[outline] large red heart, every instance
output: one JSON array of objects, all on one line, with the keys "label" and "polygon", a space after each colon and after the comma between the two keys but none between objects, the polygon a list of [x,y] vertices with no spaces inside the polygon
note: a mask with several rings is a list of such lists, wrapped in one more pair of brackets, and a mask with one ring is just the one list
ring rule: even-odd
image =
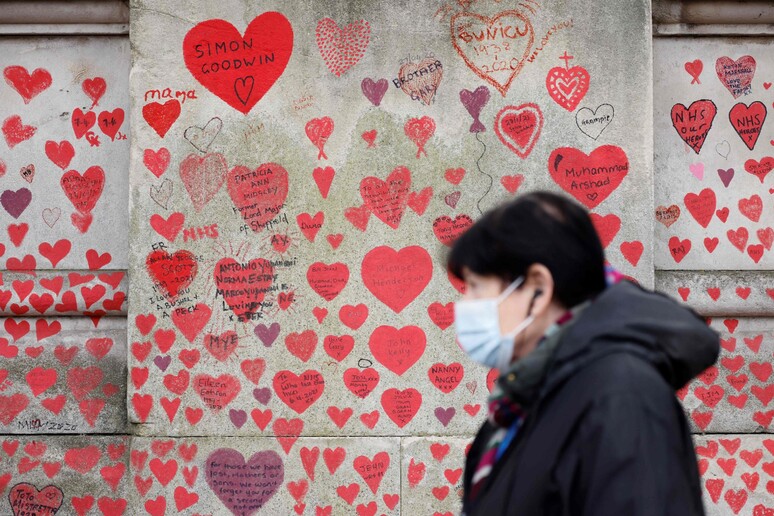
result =
[{"label": "large red heart", "polygon": [[99,199],[104,187],[105,177],[104,170],[98,166],[92,166],[82,174],[74,170],[70,170],[63,174],[60,180],[60,184],[67,197],[72,203],[77,211],[83,214],[87,214],[91,212]]},{"label": "large red heart", "polygon": [[733,106],[729,113],[729,118],[732,125],[737,133],[748,148],[753,151],[761,131],[762,126],[766,118],[767,112],[766,105],[759,101],[755,101],[748,106],[741,102]]},{"label": "large red heart", "polygon": [[393,170],[385,181],[375,177],[365,177],[360,184],[360,194],[364,201],[364,207],[371,211],[375,216],[394,229],[398,227],[408,202],[411,183],[411,172],[405,167],[399,166]]},{"label": "large red heart", "polygon": [[255,171],[243,166],[234,167],[229,173],[227,184],[229,194],[235,206],[251,229],[256,233],[262,231],[275,217],[279,216],[285,202],[288,191],[288,173],[282,166],[276,163],[263,163]]},{"label": "large red heart", "polygon": [[583,98],[587,92],[589,87],[590,77],[587,71],[583,67],[575,66],[568,69],[557,67],[551,69],[546,79],[546,86],[551,97],[561,106],[568,111],[572,112]]},{"label": "large red heart", "polygon": [[253,259],[246,263],[240,263],[232,258],[224,258],[217,262],[213,273],[216,286],[216,296],[222,296],[223,300],[240,320],[248,320],[252,315],[261,310],[265,295],[273,283],[273,268],[270,262],[262,258]]},{"label": "large red heart", "polygon": [[[491,18],[471,12],[458,12],[451,17],[451,37],[454,48],[473,72],[496,88],[504,98],[514,78],[518,75],[531,51],[535,34],[530,20],[517,10],[506,10]],[[498,49],[496,58],[492,53]]]},{"label": "large red heart", "polygon": [[387,246],[380,246],[368,252],[364,257],[361,268],[361,275],[366,288],[378,299],[398,314],[423,291],[432,277],[432,261],[430,256],[424,248],[417,246],[410,246],[397,251]]},{"label": "large red heart", "polygon": [[198,268],[198,264],[193,254],[186,250],[179,250],[172,254],[164,250],[155,250],[146,257],[146,266],[153,280],[165,296],[172,300],[176,299],[179,293],[190,285],[196,275]]},{"label": "large red heart", "polygon": [[293,410],[299,414],[301,414],[313,404],[315,403],[322,394],[325,386],[324,378],[320,372],[313,370],[306,370],[299,375],[287,370],[280,371],[274,376],[273,383],[273,387],[279,398]]},{"label": "large red heart", "polygon": [[375,329],[369,340],[369,347],[375,359],[391,371],[400,376],[413,366],[426,350],[426,336],[423,330],[416,326],[408,326],[399,329],[394,327],[384,325]]},{"label": "large red heart", "polygon": [[713,101],[704,99],[695,101],[687,108],[683,105],[678,103],[673,106],[671,112],[671,118],[673,126],[676,130],[683,141],[688,144],[698,155],[711,128],[717,109]]},{"label": "large red heart", "polygon": [[517,106],[508,105],[499,111],[495,119],[495,131],[502,143],[524,160],[531,152],[540,134],[543,124],[543,114],[536,104],[530,103]]},{"label": "large red heart", "polygon": [[751,84],[756,68],[756,61],[752,56],[746,55],[734,61],[730,58],[725,56],[718,58],[716,62],[716,72],[719,79],[735,98],[747,93],[751,90]]},{"label": "large red heart", "polygon": [[47,70],[40,68],[35,69],[31,74],[23,66],[9,66],[4,69],[4,75],[6,82],[22,96],[25,104],[27,104],[37,95],[48,88],[52,82],[52,78],[50,74]]},{"label": "large red heart", "polygon": [[213,19],[199,23],[186,34],[183,43],[183,55],[188,70],[202,85],[231,106],[245,114],[264,96],[284,71],[293,50],[293,31],[290,23],[282,13],[271,11],[257,16],[247,27],[243,37],[233,25],[225,20]]},{"label": "large red heart", "polygon": [[[153,102],[145,105],[142,109],[143,116],[146,121],[156,132],[162,138],[163,138],[179,116],[181,112],[181,107],[180,102],[176,99],[171,99],[162,104],[157,102]],[[75,120],[73,123],[75,129]],[[76,130],[76,136],[80,138],[77,134]],[[93,125],[93,121],[90,123]]]},{"label": "large red heart", "polygon": [[702,227],[707,228],[715,212],[716,206],[716,197],[715,192],[711,189],[705,187],[699,194],[689,193],[685,195],[684,200],[687,210]]},{"label": "large red heart", "polygon": [[620,184],[629,171],[629,163],[627,157],[623,150],[619,147],[611,145],[607,145],[596,148],[588,155],[577,149],[570,147],[556,148],[550,155],[548,165],[549,172],[556,183],[580,202],[590,209],[594,208],[607,198]]}]

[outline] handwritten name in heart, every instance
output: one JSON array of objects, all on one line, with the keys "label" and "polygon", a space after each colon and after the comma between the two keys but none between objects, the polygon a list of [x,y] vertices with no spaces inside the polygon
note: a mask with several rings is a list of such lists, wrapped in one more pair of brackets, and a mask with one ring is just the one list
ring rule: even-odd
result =
[{"label": "handwritten name in heart", "polygon": [[293,31],[290,23],[284,15],[270,10],[254,18],[247,27],[243,36],[232,24],[224,20],[214,19],[201,22],[188,31],[183,41],[183,55],[186,66],[195,79],[211,92],[238,111],[247,114],[269,90],[284,72],[293,50]]},{"label": "handwritten name in heart", "polygon": [[616,190],[628,173],[629,169],[628,159],[624,151],[619,147],[611,145],[605,145],[595,149],[588,155],[578,149],[567,147],[556,149],[552,152],[549,158],[548,167],[551,176],[560,187],[590,209],[594,208],[604,201],[612,192]]}]

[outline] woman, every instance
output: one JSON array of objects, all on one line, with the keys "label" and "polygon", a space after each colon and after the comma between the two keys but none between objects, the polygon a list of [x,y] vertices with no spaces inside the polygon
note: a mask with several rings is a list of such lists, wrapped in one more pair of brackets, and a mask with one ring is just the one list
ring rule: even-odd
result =
[{"label": "woman", "polygon": [[448,257],[448,270],[467,284],[463,300],[455,304],[455,324],[459,343],[474,360],[501,372],[489,399],[489,415],[469,451],[464,476],[463,515],[574,516],[691,516],[704,514],[697,462],[687,421],[674,392],[717,360],[720,338],[694,312],[659,294],[645,290],[629,281],[607,281],[603,250],[587,212],[575,202],[555,194],[538,192],[525,195],[486,214],[455,242]]}]

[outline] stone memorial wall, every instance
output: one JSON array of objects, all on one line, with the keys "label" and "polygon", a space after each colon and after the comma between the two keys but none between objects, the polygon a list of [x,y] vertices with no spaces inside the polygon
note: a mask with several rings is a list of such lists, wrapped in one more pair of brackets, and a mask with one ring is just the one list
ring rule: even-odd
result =
[{"label": "stone memorial wall", "polygon": [[144,514],[453,515],[459,512],[464,455],[486,412],[486,398],[497,374],[470,361],[454,342],[453,305],[463,286],[443,268],[450,243],[490,207],[525,192],[541,189],[567,193],[589,208],[611,264],[638,283],[661,290],[702,312],[723,339],[720,361],[678,393],[693,427],[708,514],[764,515],[774,510],[774,427],[772,226],[774,132],[765,120],[774,98],[770,40],[652,38],[649,1],[583,4],[536,1],[328,2],[132,1],[130,37],[0,38],[0,112],[4,142],[0,142],[0,317],[0,514]]}]

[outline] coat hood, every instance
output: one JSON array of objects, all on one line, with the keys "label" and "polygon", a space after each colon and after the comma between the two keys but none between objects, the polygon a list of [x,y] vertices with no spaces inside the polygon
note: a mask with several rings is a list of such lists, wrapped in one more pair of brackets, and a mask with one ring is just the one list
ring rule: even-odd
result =
[{"label": "coat hood", "polygon": [[645,358],[650,361],[675,390],[679,389],[717,360],[720,348],[719,335],[713,330],[692,310],[679,304],[665,295],[646,290],[629,281],[622,281],[606,289],[581,315],[564,336],[554,358],[552,369],[556,374],[549,374],[548,384],[554,384],[595,358],[611,352],[627,351]]}]

